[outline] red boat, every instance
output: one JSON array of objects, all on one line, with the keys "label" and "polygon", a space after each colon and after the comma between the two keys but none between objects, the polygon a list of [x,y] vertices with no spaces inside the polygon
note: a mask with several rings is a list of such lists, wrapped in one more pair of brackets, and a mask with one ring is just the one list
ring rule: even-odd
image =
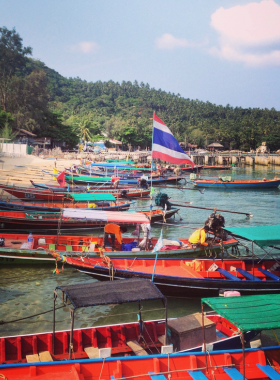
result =
[{"label": "red boat", "polygon": [[67,257],[65,262],[81,272],[101,281],[107,280],[111,280],[111,273],[113,268],[114,275],[114,279],[122,279],[135,277],[139,278],[152,279],[157,286],[165,295],[179,297],[213,296],[218,295],[221,289],[228,290],[236,290],[243,294],[268,294],[280,292],[280,271],[278,267],[274,269],[275,259],[263,260],[260,262],[250,259],[243,260],[199,259],[192,260],[168,259],[158,259],[155,264],[155,259],[142,259],[140,258],[132,259],[110,258],[109,262],[101,258],[88,258],[84,259]]},{"label": "red boat", "polygon": [[[180,352],[185,351],[198,352],[202,351],[203,335],[203,326],[206,326],[206,342],[213,345],[213,351],[227,349],[231,347],[237,349],[242,347],[239,335],[239,329],[230,322],[216,314],[204,316],[202,325],[202,315],[198,313],[179,318],[163,319],[144,322],[140,313],[145,312],[145,305],[143,301],[152,300],[155,304],[154,308],[161,306],[167,315],[167,300],[152,282],[140,279],[133,279],[106,284],[97,282],[62,286],[57,287],[54,292],[54,306],[59,295],[58,290],[62,291],[62,303],[71,311],[71,330],[55,331],[55,311],[53,315],[53,332],[37,333],[25,335],[4,337],[0,338],[0,364],[24,363],[34,361],[40,361],[40,352],[48,352],[49,361],[60,361],[70,359],[80,359],[97,358],[100,349],[109,348],[112,356],[127,356],[155,354],[160,352],[162,345],[172,344],[174,352]],[[76,311],[81,308],[104,305],[124,304],[138,302],[140,311],[135,311],[136,322],[77,329],[72,329],[75,316],[72,310]],[[248,332],[245,337],[248,342],[255,336],[256,332]],[[178,338],[185,333],[185,339]]]},{"label": "red boat", "polygon": [[[12,380],[39,380],[43,379],[60,380],[98,380],[99,378],[103,380],[123,380],[127,379],[152,380],[165,380],[169,379],[188,380],[220,380],[235,379],[241,380],[243,377],[243,360],[246,364],[244,378],[252,380],[260,380],[279,379],[280,367],[279,363],[280,351],[280,347],[271,347],[273,348],[255,349],[246,349],[243,357],[242,350],[222,351],[207,353],[206,357],[204,353],[187,353],[129,357],[104,358],[89,360],[80,360],[56,362],[1,365],[0,370],[3,379]],[[42,359],[45,353],[41,353]]]},{"label": "red boat", "polygon": [[[31,201],[36,200],[42,200],[50,202],[61,202],[64,200],[66,192],[56,192],[55,190],[45,189],[37,189],[33,188],[21,187],[0,184],[0,188],[6,192],[17,198]],[[98,189],[98,194],[99,193],[109,193],[113,194],[117,198],[139,198],[148,196],[150,193],[150,189],[128,189],[124,190],[118,189],[105,189],[107,190]],[[87,192],[86,188],[84,192]],[[93,193],[97,191],[92,191]]]}]

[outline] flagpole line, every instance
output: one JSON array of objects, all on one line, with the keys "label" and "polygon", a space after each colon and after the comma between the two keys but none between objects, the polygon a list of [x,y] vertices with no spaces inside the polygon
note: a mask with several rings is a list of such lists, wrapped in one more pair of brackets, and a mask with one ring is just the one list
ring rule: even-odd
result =
[{"label": "flagpole line", "polygon": [[153,117],[153,121],[152,138],[152,146],[151,163],[151,183],[150,200],[150,219],[151,221],[152,211],[152,197],[153,191],[152,193],[153,185],[152,181],[153,179],[152,171],[153,161],[153,142],[154,126],[154,120],[155,112],[154,110]]}]

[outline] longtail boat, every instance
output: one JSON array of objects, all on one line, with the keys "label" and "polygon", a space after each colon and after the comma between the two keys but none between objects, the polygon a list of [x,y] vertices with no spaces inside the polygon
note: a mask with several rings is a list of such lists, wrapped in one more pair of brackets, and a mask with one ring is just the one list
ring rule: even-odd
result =
[{"label": "longtail boat", "polygon": [[135,277],[140,278],[152,279],[159,289],[167,296],[186,297],[214,296],[219,294],[219,290],[235,290],[245,294],[257,294],[280,293],[280,267],[275,268],[275,259],[259,261],[250,259],[242,260],[227,260],[215,259],[211,260],[197,259],[193,260],[179,259],[143,259],[140,258],[132,259],[110,258],[110,260],[88,258],[85,259],[66,257],[66,263],[74,268],[99,280],[111,280],[113,271],[115,280]]},{"label": "longtail boat", "polygon": [[279,379],[280,364],[279,363],[280,350],[278,346],[260,349],[246,349],[244,355],[242,350],[227,350],[204,354],[200,353],[161,354],[135,357],[119,357],[103,359],[104,358],[88,360],[76,360],[57,362],[58,361],[43,363],[40,362],[16,364],[6,364],[0,366],[1,373],[7,380],[32,380],[43,379],[76,380],[96,380],[100,374],[102,380],[123,379],[162,380],[168,380],[169,375],[177,379],[188,380],[219,380],[236,379],[241,380],[243,377],[243,360],[246,364],[244,379],[259,380]]},{"label": "longtail boat", "polygon": [[[81,184],[85,184],[85,185],[93,183],[97,183],[102,184],[111,181],[111,177],[98,177],[82,175],[72,174],[74,175],[65,175],[65,181],[68,183]],[[154,183],[166,183],[164,182],[171,183],[175,183],[185,178],[182,176],[167,176],[165,177],[151,178],[150,176],[147,180],[148,185],[149,184]],[[137,185],[138,183],[137,179],[128,179],[120,178],[119,180],[120,184],[126,184]]]},{"label": "longtail boat", "polygon": [[[38,264],[53,263],[58,255],[78,257],[88,256],[92,258],[96,258],[100,257],[99,247],[103,247],[103,237],[97,236],[71,236],[59,234],[59,235],[34,234],[32,245],[27,244],[28,234],[0,233],[0,238],[4,238],[4,246],[0,247],[0,262],[2,265],[17,264]],[[146,258],[154,258],[155,256],[153,249],[157,241],[156,237],[150,240],[150,245],[143,249],[136,251],[132,251],[133,247],[137,245],[140,240],[140,234],[138,239],[133,238],[123,237],[123,246],[116,241],[115,250],[108,246],[104,247],[104,255],[111,257],[120,257],[133,258],[137,257]],[[175,247],[166,246],[165,249],[158,252],[158,257],[162,258],[179,257],[206,257],[207,253],[203,248],[194,248],[188,243],[188,239],[180,239],[182,245]],[[237,240],[232,239],[223,242],[224,249],[229,249],[237,244]],[[213,245],[213,249],[217,254],[220,252],[221,246],[219,242],[212,239]],[[226,250],[224,254],[226,257]]]},{"label": "longtail boat", "polygon": [[228,165],[202,165],[202,169],[205,170],[231,170],[232,168],[232,166]]},{"label": "longtail boat", "polygon": [[262,189],[277,188],[280,184],[280,178],[269,179],[255,180],[232,180],[231,177],[222,177],[218,180],[204,179],[193,179],[192,182],[196,187],[210,188],[217,189],[215,188],[224,189]]},{"label": "longtail boat", "polygon": [[[173,345],[174,352],[201,352],[203,340],[202,327],[202,314],[196,313],[185,317],[147,321],[142,320],[141,312],[146,310],[142,306],[137,322],[110,325],[59,331],[55,331],[55,311],[53,316],[54,322],[54,328],[52,332],[37,333],[25,335],[1,337],[0,354],[0,364],[29,363],[43,359],[42,352],[48,353],[48,361],[64,361],[68,359],[91,359],[99,357],[99,350],[105,348],[111,350],[111,356],[124,356],[147,355],[160,353],[161,347],[165,344]],[[88,283],[56,287],[54,295],[54,305],[58,294],[62,291],[63,300],[69,297],[70,303],[62,302],[66,307],[77,312],[79,308],[133,302],[138,302],[140,306],[142,302],[148,300],[161,301],[167,314],[167,300],[152,282],[139,279],[114,282],[108,284],[100,283]],[[206,331],[206,342],[213,346],[212,351],[242,348],[238,328],[223,317],[212,313],[203,318]],[[192,338],[188,341],[178,340],[178,333],[176,334],[178,327],[181,334],[188,334]],[[250,341],[257,333],[249,330],[246,335],[246,341]],[[71,313],[72,317],[72,324],[74,324],[74,313]]]},{"label": "longtail boat", "polygon": [[[32,231],[49,228],[74,229],[79,228],[102,227],[106,225],[108,219],[107,215],[110,214],[110,220],[123,223],[127,226],[131,226],[135,224],[135,215],[141,216],[139,223],[147,223],[164,222],[176,214],[180,210],[175,208],[165,211],[161,210],[157,210],[133,212],[120,212],[111,209],[108,211],[102,208],[98,210],[94,208],[72,208],[68,207],[60,210],[60,212],[28,211],[0,211],[0,225],[2,229],[7,228],[23,229]],[[116,214],[123,214],[122,218]],[[77,218],[75,213],[79,213]]]},{"label": "longtail boat", "polygon": [[[38,200],[44,200],[54,202],[61,202],[64,200],[66,192],[57,191],[50,189],[40,189],[7,185],[0,184],[0,188],[11,195],[17,198],[31,201]],[[113,194],[117,198],[136,198],[147,197],[150,193],[150,189],[144,189],[138,188],[140,189],[98,189],[98,191],[93,191],[91,192],[105,193],[109,193]],[[86,187],[83,191],[87,192]]]}]

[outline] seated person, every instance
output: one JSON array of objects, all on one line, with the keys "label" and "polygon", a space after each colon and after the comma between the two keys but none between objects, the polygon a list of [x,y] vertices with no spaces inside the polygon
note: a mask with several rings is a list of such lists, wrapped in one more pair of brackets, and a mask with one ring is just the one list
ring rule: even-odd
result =
[{"label": "seated person", "polygon": [[109,234],[111,238],[111,245],[113,250],[115,250],[115,240],[117,237],[117,242],[118,240],[119,244],[122,244],[122,232],[126,232],[128,230],[124,227],[120,227],[119,225],[111,223],[108,223],[104,228],[104,235],[103,248],[105,248],[105,246],[110,246],[109,239]]},{"label": "seated person", "polygon": [[206,241],[206,236],[207,232],[211,229],[207,226],[205,226],[193,232],[189,239],[189,243],[190,243],[194,246],[200,246],[200,245],[204,246],[208,246],[208,244]]}]

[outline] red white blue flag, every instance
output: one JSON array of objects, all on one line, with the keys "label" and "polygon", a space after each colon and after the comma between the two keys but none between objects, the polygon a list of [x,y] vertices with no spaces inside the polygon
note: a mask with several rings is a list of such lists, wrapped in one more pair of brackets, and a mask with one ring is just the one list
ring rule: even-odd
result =
[{"label": "red white blue flag", "polygon": [[194,168],[194,163],[191,159],[183,150],[180,146],[178,142],[173,135],[170,130],[164,123],[161,119],[159,119],[154,113],[153,122],[153,136],[152,157],[178,165],[189,164]]}]

